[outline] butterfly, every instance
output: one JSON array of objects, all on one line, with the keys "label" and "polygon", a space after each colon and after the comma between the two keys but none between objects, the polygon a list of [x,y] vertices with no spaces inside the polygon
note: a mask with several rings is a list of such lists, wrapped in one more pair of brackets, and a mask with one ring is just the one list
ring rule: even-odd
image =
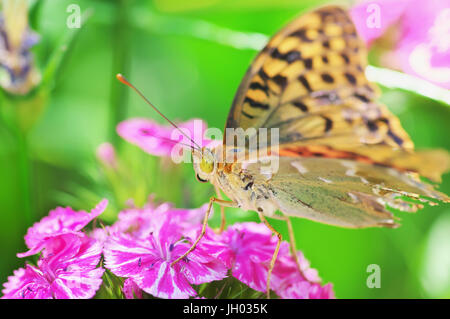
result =
[{"label": "butterfly", "polygon": [[[295,242],[289,217],[300,217],[331,225],[353,228],[374,227],[396,227],[395,218],[387,207],[410,212],[420,209],[426,202],[433,206],[437,201],[450,202],[446,195],[435,190],[433,186],[422,181],[419,175],[439,183],[441,174],[449,168],[449,154],[444,150],[415,151],[413,143],[398,119],[383,105],[376,101],[380,90],[365,77],[364,70],[367,64],[367,51],[346,10],[337,6],[327,6],[312,11],[299,17],[279,31],[258,54],[249,68],[236,94],[227,120],[223,144],[212,149],[193,147],[194,168],[197,179],[214,185],[218,197],[211,197],[201,233],[189,250],[174,263],[183,258],[193,250],[204,234],[213,202],[222,207],[222,230],[225,223],[223,207],[236,207],[257,212],[260,218],[279,238],[268,270],[267,293],[270,297],[270,278],[281,242],[281,235],[268,222],[265,217],[282,218],[288,223],[291,249],[296,259]],[[264,153],[260,146],[252,150],[248,143],[262,139],[266,140]],[[267,164],[267,159],[277,159],[276,168]],[[244,138],[244,145],[236,145],[239,138]],[[278,138],[271,138],[273,128]],[[221,191],[230,199],[222,199]],[[234,134],[239,128],[242,135]],[[261,153],[265,156],[250,156]],[[296,260],[300,272],[300,263]]]}]

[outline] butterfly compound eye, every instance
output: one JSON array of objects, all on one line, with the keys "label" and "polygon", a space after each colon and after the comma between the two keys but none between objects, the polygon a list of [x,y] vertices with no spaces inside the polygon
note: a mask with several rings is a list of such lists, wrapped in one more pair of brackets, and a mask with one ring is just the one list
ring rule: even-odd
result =
[{"label": "butterfly compound eye", "polygon": [[209,174],[213,173],[215,166],[215,161],[214,156],[210,150],[205,148],[204,148],[202,152],[201,160],[199,166],[201,173]]},{"label": "butterfly compound eye", "polygon": [[204,173],[209,174],[213,172],[214,168],[214,162],[213,162],[207,158],[206,157],[202,157],[202,159],[200,163],[200,168]]}]

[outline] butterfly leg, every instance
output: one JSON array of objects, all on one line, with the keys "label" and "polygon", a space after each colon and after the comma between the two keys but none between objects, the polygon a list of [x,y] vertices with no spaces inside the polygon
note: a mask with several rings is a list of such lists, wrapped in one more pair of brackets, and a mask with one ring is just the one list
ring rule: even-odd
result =
[{"label": "butterfly leg", "polygon": [[271,261],[268,272],[267,283],[266,288],[267,298],[270,299],[270,281],[273,269],[275,265],[275,262],[277,258],[280,247],[282,241],[282,237],[280,233],[273,228],[261,213],[258,213],[259,216],[262,222],[278,237],[278,241],[274,252]]},{"label": "butterfly leg", "polygon": [[213,197],[211,197],[209,203],[208,207],[205,213],[203,224],[201,232],[193,244],[188,250],[188,251],[171,263],[171,266],[175,265],[177,262],[186,257],[189,253],[193,251],[198,243],[204,235],[205,234],[209,216],[212,209],[212,207],[213,203],[217,203],[221,206],[233,207],[237,207],[237,203],[236,203],[232,201],[228,201]]},{"label": "butterfly leg", "polygon": [[[221,205],[220,207],[221,215],[221,223],[219,229],[218,229],[214,231],[218,234],[221,234],[225,228],[226,223],[225,212],[225,206]],[[214,184],[215,190],[218,198],[222,200],[223,200],[223,198],[220,189],[217,185]]]},{"label": "butterfly leg", "polygon": [[293,256],[296,263],[298,269],[302,277],[308,280],[304,273],[299,260],[296,247],[294,233],[292,223],[289,217],[287,216],[283,219],[286,221],[288,229],[290,245],[291,252]]}]

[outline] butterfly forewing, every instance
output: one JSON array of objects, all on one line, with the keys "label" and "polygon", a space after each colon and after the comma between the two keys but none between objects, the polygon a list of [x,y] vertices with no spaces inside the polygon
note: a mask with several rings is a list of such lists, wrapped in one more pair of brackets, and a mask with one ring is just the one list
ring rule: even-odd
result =
[{"label": "butterfly forewing", "polygon": [[227,122],[226,128],[279,128],[280,145],[298,144],[310,145],[315,144],[326,145],[355,152],[363,144],[386,144],[388,148],[410,149],[414,146],[396,118],[383,106],[374,102],[378,89],[367,80],[364,74],[367,52],[346,10],[332,6],[319,9],[300,17],[277,33],[257,57],[247,73],[234,100]]}]

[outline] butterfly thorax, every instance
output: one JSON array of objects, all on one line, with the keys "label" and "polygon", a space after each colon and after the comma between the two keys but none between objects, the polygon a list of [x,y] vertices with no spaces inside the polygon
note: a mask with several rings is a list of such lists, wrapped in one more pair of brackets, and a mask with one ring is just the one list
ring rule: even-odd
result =
[{"label": "butterfly thorax", "polygon": [[[249,210],[258,211],[267,215],[272,215],[277,208],[273,201],[273,197],[270,188],[267,183],[270,177],[247,170],[248,161],[235,155],[235,161],[230,161],[231,155],[239,153],[233,148],[226,148],[222,154],[225,160],[218,162],[216,171],[211,182],[216,185],[232,200],[239,204],[237,205],[244,210]],[[215,150],[215,154],[223,151],[219,148]]]}]

